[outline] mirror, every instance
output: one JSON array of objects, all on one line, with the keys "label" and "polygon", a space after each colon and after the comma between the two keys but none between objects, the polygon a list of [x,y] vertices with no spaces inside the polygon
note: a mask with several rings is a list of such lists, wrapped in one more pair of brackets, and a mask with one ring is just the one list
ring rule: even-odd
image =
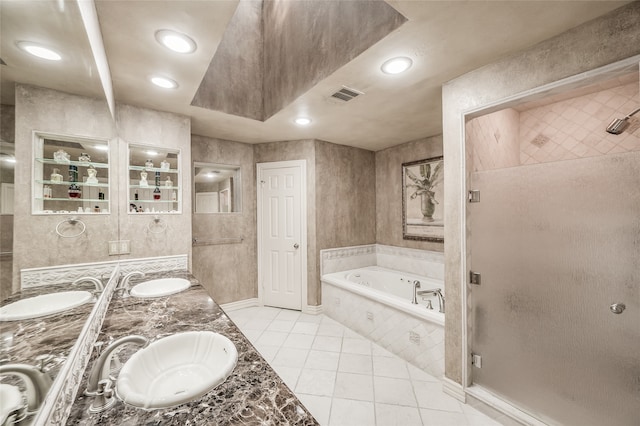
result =
[{"label": "mirror", "polygon": [[210,163],[194,162],[193,169],[194,195],[194,213],[199,214],[222,213],[237,213],[241,212],[241,179],[240,166]]},{"label": "mirror", "polygon": [[[109,214],[95,214],[95,205],[108,206],[108,201],[101,203],[59,201],[66,206],[54,206],[54,185],[46,184],[57,165],[41,163],[42,175],[38,203],[34,203],[34,194],[31,189],[33,178],[32,130],[88,136],[107,134],[101,131],[100,117],[85,104],[72,108],[54,100],[50,103],[41,102],[46,95],[22,103],[35,105],[33,109],[16,108],[17,83],[33,89],[47,88],[67,99],[77,99],[67,93],[74,93],[91,100],[95,106],[106,101],[77,2],[67,1],[1,1],[0,6],[0,50],[2,54],[2,71],[0,75],[0,131],[2,147],[0,203],[0,226],[2,230],[0,243],[0,299],[3,305],[43,293],[82,290],[94,292],[92,283],[70,285],[75,278],[37,288],[30,288],[20,292],[19,269],[74,262],[66,260],[76,251],[86,249],[71,238],[60,238],[61,244],[52,244],[50,237],[61,217],[43,214],[33,215],[34,210],[67,210],[90,209],[91,215],[80,216],[84,221],[93,220],[95,225],[88,226],[92,230],[109,227],[111,218],[118,214],[115,210]],[[65,313],[33,319],[0,323],[0,357],[3,368],[10,364],[42,365],[54,381],[65,365],[64,360],[76,343],[77,338],[94,306],[93,302],[87,302]],[[49,61],[29,55],[18,42],[42,43],[60,54],[61,61]],[[2,372],[2,384],[12,383],[16,378]],[[44,201],[44,184],[52,188],[52,197]],[[60,171],[64,182],[68,182],[68,163]],[[68,199],[68,183],[57,185]],[[100,201],[100,185],[95,185],[97,193],[89,199]],[[102,173],[103,169],[96,168],[98,181],[104,177],[112,177]],[[102,163],[95,153],[89,152],[92,161]],[[21,196],[12,196],[15,175],[16,195],[22,189]],[[21,263],[17,258],[31,258],[30,264]],[[0,408],[7,408],[4,392]],[[71,161],[77,161],[80,154],[72,154]],[[14,228],[22,228],[24,232],[14,234]],[[109,200],[109,192],[104,192],[105,200]],[[81,168],[84,177],[88,177],[86,170]],[[86,118],[78,118],[84,110]],[[56,256],[61,260],[57,263],[52,258]],[[47,154],[39,158],[53,158]],[[40,225],[45,232],[37,232]]]}]

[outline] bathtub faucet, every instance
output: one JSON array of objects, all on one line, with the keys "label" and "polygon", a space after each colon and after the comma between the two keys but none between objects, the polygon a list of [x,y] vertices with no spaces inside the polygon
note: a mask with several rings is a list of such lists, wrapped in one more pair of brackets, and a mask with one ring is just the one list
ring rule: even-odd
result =
[{"label": "bathtub faucet", "polygon": [[420,281],[416,280],[414,280],[413,283],[413,297],[412,304],[418,304],[417,297],[418,288],[422,288],[421,287]]},{"label": "bathtub faucet", "polygon": [[433,294],[434,295],[438,297],[439,311],[441,313],[445,313],[445,299],[440,288],[435,288],[437,289],[426,290],[417,292],[417,294],[421,296]]}]

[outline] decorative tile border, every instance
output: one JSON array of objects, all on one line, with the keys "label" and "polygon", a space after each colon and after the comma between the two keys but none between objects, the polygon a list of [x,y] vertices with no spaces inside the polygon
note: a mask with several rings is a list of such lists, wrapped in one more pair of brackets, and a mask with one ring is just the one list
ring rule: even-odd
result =
[{"label": "decorative tile border", "polygon": [[51,267],[24,269],[21,270],[21,288],[29,288],[54,284],[58,284],[72,282],[79,278],[87,276],[99,276],[104,277],[109,276],[118,264],[122,272],[126,273],[138,270],[147,273],[163,272],[174,270],[188,270],[188,255],[184,255],[168,256],[126,260],[79,264],[65,265]]},{"label": "decorative tile border", "polygon": [[440,252],[376,244],[367,245],[320,250],[321,267],[320,265],[321,275],[369,266],[378,266],[424,276],[440,280],[444,280],[444,254]]}]

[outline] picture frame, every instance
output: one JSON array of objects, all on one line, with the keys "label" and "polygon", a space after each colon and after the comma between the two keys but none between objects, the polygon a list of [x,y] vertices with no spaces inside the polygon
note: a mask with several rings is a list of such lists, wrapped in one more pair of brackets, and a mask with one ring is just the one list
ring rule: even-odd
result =
[{"label": "picture frame", "polygon": [[444,242],[444,160],[442,156],[404,163],[402,165],[402,211],[403,239],[436,242]]}]

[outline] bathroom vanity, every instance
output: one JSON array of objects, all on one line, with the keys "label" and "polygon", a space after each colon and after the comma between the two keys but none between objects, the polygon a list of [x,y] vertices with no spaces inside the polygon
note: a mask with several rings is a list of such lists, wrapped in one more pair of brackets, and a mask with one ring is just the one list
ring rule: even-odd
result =
[{"label": "bathroom vanity", "polygon": [[[192,285],[185,291],[164,297],[151,298],[122,297],[117,294],[113,296],[96,343],[97,348],[115,339],[129,335],[140,335],[152,340],[187,331],[213,331],[225,336],[232,341],[238,352],[237,364],[226,380],[200,398],[176,407],[148,411],[130,406],[117,399],[114,405],[100,413],[88,413],[94,397],[84,395],[88,377],[99,351],[94,350],[82,380],[81,385],[67,421],[67,425],[129,425],[152,424],[172,425],[277,424],[314,425],[318,423],[218,305],[209,296],[202,286],[187,272],[147,274],[144,278],[131,279],[131,284],[166,277],[176,277],[189,279]],[[113,365],[125,362],[138,348],[132,345],[124,346]],[[112,375],[117,376],[117,371],[113,370]]]}]

